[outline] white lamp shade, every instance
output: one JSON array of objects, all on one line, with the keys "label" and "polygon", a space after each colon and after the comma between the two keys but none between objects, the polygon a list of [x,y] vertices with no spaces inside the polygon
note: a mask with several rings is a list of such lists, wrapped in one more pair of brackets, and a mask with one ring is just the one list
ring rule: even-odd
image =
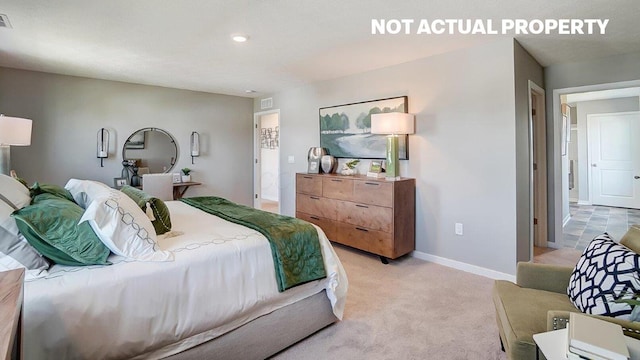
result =
[{"label": "white lamp shade", "polygon": [[0,145],[5,146],[9,145],[18,146],[30,146],[31,141],[32,120],[20,118],[4,116],[0,115]]},{"label": "white lamp shade", "polygon": [[371,133],[376,134],[398,135],[403,134],[413,134],[415,131],[415,117],[413,114],[395,112],[391,113],[385,113],[373,114],[371,117]]}]

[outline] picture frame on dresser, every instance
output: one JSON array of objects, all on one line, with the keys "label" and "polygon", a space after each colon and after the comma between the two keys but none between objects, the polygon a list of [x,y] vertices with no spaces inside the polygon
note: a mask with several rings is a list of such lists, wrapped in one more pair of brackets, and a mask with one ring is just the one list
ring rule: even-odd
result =
[{"label": "picture frame on dresser", "polygon": [[114,188],[119,189],[121,189],[123,186],[128,185],[128,178],[124,177],[117,177],[119,178],[114,178]]}]

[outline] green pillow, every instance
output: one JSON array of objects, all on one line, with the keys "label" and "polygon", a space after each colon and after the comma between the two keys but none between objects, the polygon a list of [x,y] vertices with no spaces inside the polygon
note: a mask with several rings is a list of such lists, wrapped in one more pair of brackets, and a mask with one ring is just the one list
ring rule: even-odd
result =
[{"label": "green pillow", "polygon": [[626,234],[624,235],[620,241],[620,243],[630,249],[636,253],[640,254],[640,225],[632,225],[628,230]]},{"label": "green pillow", "polygon": [[164,202],[160,199],[154,197],[134,187],[126,185],[119,189],[134,201],[143,211],[147,212],[147,203],[150,206],[153,213],[152,223],[157,235],[161,235],[167,232],[171,231],[172,224],[171,223],[169,210]]},{"label": "green pillow", "polygon": [[15,219],[19,230],[31,245],[42,254],[56,263],[75,266],[79,265],[110,264],[107,260],[110,251],[101,241],[94,232],[88,222],[78,223],[84,212],[82,208],[73,202],[49,193],[44,193],[32,198],[32,204],[14,212],[12,215]]},{"label": "green pillow", "polygon": [[75,202],[71,193],[66,189],[58,185],[52,184],[40,184],[37,182],[35,182],[30,189],[30,195],[32,198],[38,195],[45,193],[51,194],[57,196],[61,198],[67,199],[73,202]]}]

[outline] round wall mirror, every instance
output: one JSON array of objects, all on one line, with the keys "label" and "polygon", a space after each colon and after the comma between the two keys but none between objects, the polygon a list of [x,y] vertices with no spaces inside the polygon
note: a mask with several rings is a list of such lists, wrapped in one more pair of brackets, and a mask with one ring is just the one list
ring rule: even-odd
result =
[{"label": "round wall mirror", "polygon": [[143,128],[130,135],[126,141],[123,148],[123,160],[133,162],[138,169],[138,174],[151,173],[166,173],[172,170],[178,158],[178,150],[176,142],[172,136],[167,132],[161,129],[155,128]]}]

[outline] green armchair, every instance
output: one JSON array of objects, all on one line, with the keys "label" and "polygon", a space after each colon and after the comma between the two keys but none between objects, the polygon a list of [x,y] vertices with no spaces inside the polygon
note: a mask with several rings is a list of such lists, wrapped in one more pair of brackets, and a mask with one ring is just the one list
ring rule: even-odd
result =
[{"label": "green armchair", "polygon": [[[533,339],[534,334],[565,328],[569,317],[569,312],[581,312],[572,303],[567,294],[567,288],[573,267],[542,264],[526,263],[521,262],[517,264],[516,284],[509,281],[497,280],[494,285],[493,296],[500,339],[508,358],[514,360],[536,359],[536,348]],[[602,319],[620,324],[626,335],[640,339],[640,322],[632,322],[609,317],[595,316]],[[640,254],[640,227],[633,226],[620,242],[635,252]]]}]

